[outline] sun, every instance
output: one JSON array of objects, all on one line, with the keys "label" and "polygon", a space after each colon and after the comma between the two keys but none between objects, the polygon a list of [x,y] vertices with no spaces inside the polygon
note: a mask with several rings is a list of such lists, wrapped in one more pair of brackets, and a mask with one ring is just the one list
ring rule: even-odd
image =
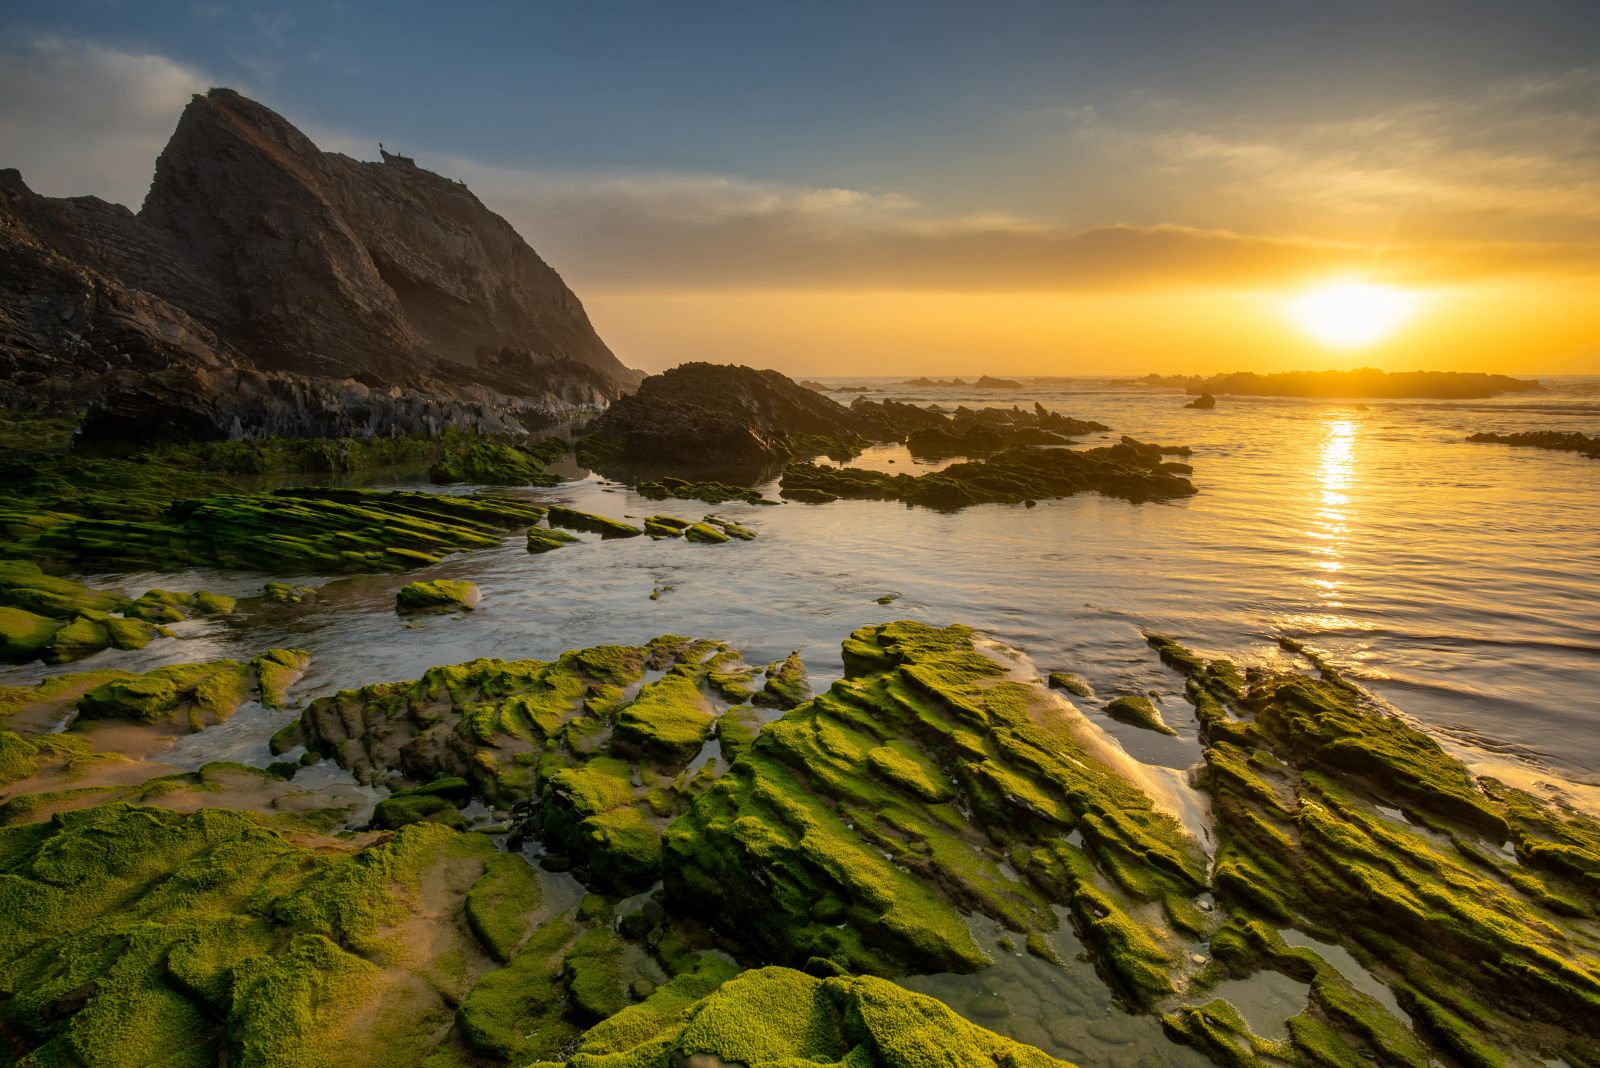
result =
[{"label": "sun", "polygon": [[1321,284],[1287,301],[1288,317],[1310,337],[1329,347],[1349,349],[1370,345],[1391,335],[1413,317],[1420,300],[1420,295],[1389,286],[1348,279]]}]

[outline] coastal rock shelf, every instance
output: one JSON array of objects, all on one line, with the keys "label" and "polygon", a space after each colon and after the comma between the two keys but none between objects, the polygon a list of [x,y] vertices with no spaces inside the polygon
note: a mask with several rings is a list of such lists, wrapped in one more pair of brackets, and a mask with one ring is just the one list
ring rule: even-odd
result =
[{"label": "coastal rock shelf", "polygon": [[1188,464],[1163,460],[1166,455],[1188,455],[1188,448],[1148,445],[1125,436],[1118,445],[1084,450],[1016,446],[985,460],[955,464],[928,475],[891,474],[850,467],[830,467],[809,463],[791,464],[784,472],[780,496],[806,503],[825,503],[842,498],[894,500],[948,511],[981,503],[1022,503],[1091,491],[1136,502],[1181,498],[1198,492],[1186,476],[1192,470]]},{"label": "coastal rock shelf", "polygon": [[[1197,739],[1204,759],[1190,790],[1138,763],[1062,695],[1092,692],[1065,671],[1045,682],[1020,655],[965,628],[903,621],[859,628],[842,645],[844,678],[814,696],[797,655],[757,668],[722,642],[667,636],[639,646],[594,646],[547,661],[479,660],[317,699],[272,739],[271,769],[214,764],[176,775],[103,746],[108,721],[146,738],[212,729],[249,695],[279,705],[307,661],[290,649],[243,661],[67,676],[0,692],[0,915],[0,1020],[12,1051],[38,1061],[99,1063],[135,1029],[176,1064],[511,1065],[658,1068],[706,1057],[756,1066],[800,1059],[902,1068],[929,1063],[1056,1065],[1048,1053],[1000,1036],[888,978],[991,971],[1016,983],[1013,953],[1046,971],[1068,967],[1061,945],[1088,955],[1108,1000],[1222,1066],[1587,1064],[1600,1060],[1600,822],[1469,771],[1411,724],[1385,710],[1313,651],[1285,639],[1285,652],[1311,667],[1240,668],[1152,634],[1153,653],[1182,676],[1192,717],[1164,708],[1166,729]],[[296,786],[302,768],[329,757],[384,797],[363,830],[332,833],[362,807],[350,785]],[[1278,991],[1270,1010],[1250,990]]]},{"label": "coastal rock shelf", "polygon": [[67,561],[82,567],[145,566],[180,568],[194,565],[313,572],[370,572],[401,571],[437,563],[447,553],[496,545],[502,532],[534,523],[545,510],[520,499],[308,487],[176,501],[151,521],[90,518],[57,514],[38,516],[34,528],[7,547],[12,554]]}]

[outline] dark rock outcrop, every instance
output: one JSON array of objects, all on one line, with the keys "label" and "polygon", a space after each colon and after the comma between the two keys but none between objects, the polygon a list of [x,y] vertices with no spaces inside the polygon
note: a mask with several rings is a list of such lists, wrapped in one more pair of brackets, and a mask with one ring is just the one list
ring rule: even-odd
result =
[{"label": "dark rock outcrop", "polygon": [[1184,406],[1189,409],[1208,410],[1214,409],[1216,405],[1216,398],[1210,393],[1202,393]]},{"label": "dark rock outcrop", "polygon": [[1503,434],[1483,432],[1473,434],[1466,440],[1477,443],[1491,443],[1522,447],[1529,447],[1555,451],[1568,451],[1575,452],[1593,459],[1600,459],[1600,435],[1587,435],[1580,432],[1566,432],[1550,430],[1540,430]]},{"label": "dark rock outcrop", "polygon": [[[139,214],[92,197],[45,198],[30,191],[16,170],[0,171],[0,399],[15,404],[75,406],[107,397],[102,427],[129,426],[170,415],[197,434],[322,433],[342,419],[360,432],[421,429],[432,420],[490,430],[576,405],[602,405],[638,381],[595,333],[578,299],[505,220],[491,212],[464,186],[388,154],[377,164],[322,151],[280,116],[230,90],[216,89],[191,101],[159,161],[150,191]],[[359,409],[345,417],[328,414],[347,398]],[[186,374],[142,382],[134,377],[176,369]]]},{"label": "dark rock outcrop", "polygon": [[588,456],[591,463],[669,469],[769,463],[821,452],[857,449],[882,431],[879,423],[797,384],[777,371],[693,361],[645,379],[636,392],[617,401],[589,427]]}]

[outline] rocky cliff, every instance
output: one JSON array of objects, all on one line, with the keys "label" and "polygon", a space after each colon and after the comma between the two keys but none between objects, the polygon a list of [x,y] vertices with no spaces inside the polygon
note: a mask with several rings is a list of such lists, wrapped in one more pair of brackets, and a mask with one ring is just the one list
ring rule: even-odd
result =
[{"label": "rocky cliff", "polygon": [[[498,429],[497,423],[614,399],[642,377],[621,364],[597,335],[577,297],[506,221],[487,209],[465,186],[390,154],[373,164],[322,151],[283,118],[230,90],[216,89],[191,101],[158,161],[154,181],[140,213],[90,197],[51,199],[33,193],[15,170],[0,171],[0,397],[14,404],[58,402],[117,408],[119,423],[137,426],[143,413],[182,407],[205,437],[275,432],[320,433],[332,425],[379,427],[376,433],[428,429],[414,414],[453,424]],[[340,397],[357,398],[364,410],[345,420],[337,411]]]}]

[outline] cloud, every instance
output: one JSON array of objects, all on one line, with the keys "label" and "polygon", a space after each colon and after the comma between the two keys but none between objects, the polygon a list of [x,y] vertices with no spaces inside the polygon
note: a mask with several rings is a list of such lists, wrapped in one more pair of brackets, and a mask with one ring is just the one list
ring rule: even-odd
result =
[{"label": "cloud", "polygon": [[1053,122],[1070,149],[1150,183],[1145,194],[1196,204],[1195,190],[1203,191],[1203,212],[1216,215],[1245,211],[1259,218],[1291,218],[1316,230],[1345,229],[1371,218],[1421,237],[1470,235],[1480,240],[1600,239],[1600,66],[1502,80],[1460,97],[1414,99],[1313,123],[1250,121],[1180,101],[1140,94],[1103,108],[1062,108],[1035,114],[1034,119]]},{"label": "cloud", "polygon": [[753,181],[719,175],[637,172],[577,172],[489,167],[458,157],[421,162],[462,180],[582,289],[666,291],[806,289],[982,292],[1139,289],[1160,286],[1222,287],[1277,286],[1310,274],[1356,271],[1414,284],[1442,284],[1496,273],[1564,270],[1595,260],[1592,246],[1501,241],[1372,245],[1298,237],[1262,237],[1213,228],[1111,225],[1075,228],[1003,214],[948,216],[931,211],[910,196]]},{"label": "cloud", "polygon": [[[1144,223],[1077,225],[1017,214],[941,212],[909,192],[794,183],[685,171],[510,167],[413,149],[423,165],[464,181],[582,292],[686,293],[723,291],[1096,292],[1167,288],[1279,287],[1313,275],[1353,271],[1408,284],[1444,284],[1498,274],[1600,272],[1600,149],[1592,117],[1600,104],[1600,72],[1584,70],[1499,83],[1466,100],[1413,102],[1307,126],[1244,123],[1148,93],[1031,115],[1023,139],[1052,136],[1070,147],[1074,163],[1103,187],[1136,190]],[[212,83],[206,73],[165,56],[47,37],[0,52],[0,144],[33,187],[51,195],[95,194],[138,207],[158,156],[188,98]],[[289,115],[324,148],[366,155],[373,141]],[[1376,237],[1354,242],[1337,220],[1370,216],[1383,220]],[[1450,228],[1444,220],[1465,218],[1479,225]]]},{"label": "cloud", "polygon": [[130,51],[79,40],[39,38],[0,50],[0,142],[6,154],[0,165],[18,167],[32,188],[51,195],[93,194],[137,208],[147,192],[155,161],[188,98],[213,84],[203,72],[159,54]]}]

